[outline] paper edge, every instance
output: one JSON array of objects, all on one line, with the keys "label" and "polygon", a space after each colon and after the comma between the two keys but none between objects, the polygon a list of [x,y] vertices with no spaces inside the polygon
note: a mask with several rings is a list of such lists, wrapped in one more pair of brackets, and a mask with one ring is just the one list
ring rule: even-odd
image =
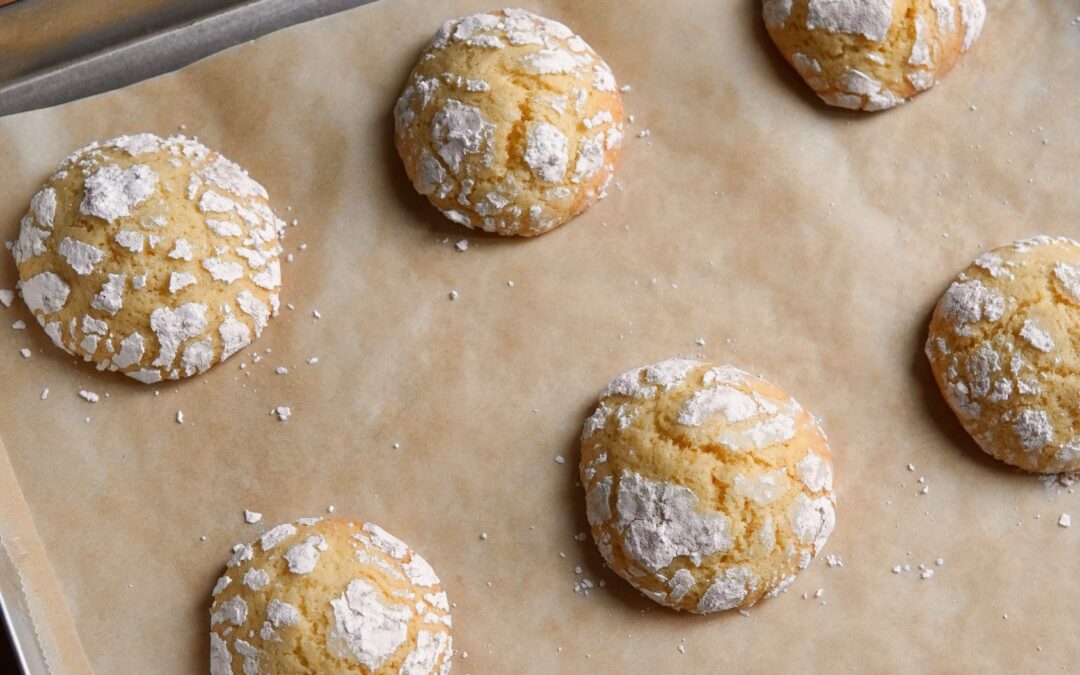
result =
[{"label": "paper edge", "polygon": [[[14,569],[17,576],[15,582],[25,604],[25,618],[33,634],[34,644],[26,644],[25,636],[19,633],[14,625],[9,625],[9,631],[15,644],[16,656],[24,666],[30,663],[44,662],[47,673],[93,674],[92,670],[68,610],[57,578],[49,562],[1,437],[0,440],[0,554]],[[14,614],[19,611],[17,599],[6,598],[6,609]],[[33,650],[30,657],[24,653]]]}]

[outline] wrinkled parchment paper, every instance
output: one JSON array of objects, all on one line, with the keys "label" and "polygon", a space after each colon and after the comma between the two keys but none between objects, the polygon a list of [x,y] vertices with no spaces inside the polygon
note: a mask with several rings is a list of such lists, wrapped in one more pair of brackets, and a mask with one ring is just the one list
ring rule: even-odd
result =
[{"label": "wrinkled parchment paper", "polygon": [[[392,145],[390,109],[419,50],[444,18],[488,7],[484,1],[387,0],[244,45],[177,73],[86,101],[0,120],[0,225],[10,239],[33,191],[66,153],[87,141],[125,132],[187,130],[249,168],[298,227],[290,229],[283,301],[294,304],[256,344],[264,358],[253,365],[251,348],[196,380],[151,388],[78,365],[52,347],[40,329],[0,330],[0,427],[15,476],[64,599],[47,610],[70,617],[89,663],[97,673],[206,672],[208,594],[234,542],[253,540],[264,526],[327,510],[375,521],[412,544],[437,568],[454,603],[456,672],[948,672],[1057,670],[1077,662],[1080,588],[1074,581],[1080,530],[1059,528],[1058,514],[1080,509],[1080,495],[1050,493],[1036,480],[983,456],[942,403],[921,352],[928,312],[953,275],[984,249],[1037,233],[1080,235],[1080,194],[1075,185],[1080,145],[1080,4],[1071,0],[991,0],[988,27],[973,52],[938,88],[893,112],[860,115],[823,108],[777,56],[761,25],[758,0],[533,2],[527,6],[571,24],[611,63],[635,118],[613,194],[575,222],[533,241],[504,240],[467,232],[445,221],[408,185]],[[578,431],[599,389],[624,369],[679,353],[734,363],[783,385],[824,421],[836,454],[840,522],[825,551],[843,558],[842,569],[817,560],[785,595],[740,614],[700,617],[664,611],[604,569],[591,541],[574,540],[586,526],[576,466]],[[890,571],[897,564],[931,565],[933,578]],[[582,598],[572,589],[581,579],[608,583]],[[0,262],[0,288],[14,286],[14,265]],[[18,303],[0,314],[6,322],[31,318]],[[243,524],[244,507],[266,514],[260,526]],[[281,404],[294,410],[285,424],[267,414]],[[96,405],[76,397],[81,388],[103,395]]]}]

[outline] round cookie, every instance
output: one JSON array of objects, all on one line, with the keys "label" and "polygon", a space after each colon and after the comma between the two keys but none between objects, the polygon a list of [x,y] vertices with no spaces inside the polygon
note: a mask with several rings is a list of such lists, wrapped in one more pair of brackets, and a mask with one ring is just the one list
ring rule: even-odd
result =
[{"label": "round cookie", "polygon": [[823,100],[832,105],[851,109],[873,111],[890,108],[935,85],[973,45],[981,33],[986,15],[984,0],[764,0],[763,13],[767,30],[783,55]]},{"label": "round cookie", "polygon": [[146,383],[200,374],[249,344],[278,312],[281,280],[279,258],[285,223],[272,212],[266,190],[237,165],[193,139],[139,134],[88,145],[69,156],[32,200],[13,250],[22,298],[54,343],[63,350]]},{"label": "round cookie", "polygon": [[986,453],[1027,471],[1046,473],[1080,470],[1080,301],[1080,242],[1065,238],[1043,236],[1022,240],[980,255],[949,287],[934,309],[925,350],[935,378],[945,398],[968,432]]},{"label": "round cookie", "polygon": [[578,36],[562,24],[517,8],[472,15],[445,23],[425,49],[395,107],[396,145],[412,184],[451,220],[468,227],[505,235],[535,236],[561,225],[603,197],[612,176],[624,133],[624,118],[619,91],[610,67]]},{"label": "round cookie", "polygon": [[430,565],[408,546],[374,524],[344,519],[309,518],[271,528],[251,545],[236,544],[224,575],[216,582],[210,613],[210,670],[212,675],[284,675],[314,673],[332,675],[340,673],[422,675],[450,672],[453,653],[448,599]]},{"label": "round cookie", "polygon": [[619,376],[601,393],[599,406],[583,426],[580,471],[586,494],[587,515],[596,544],[608,565],[647,597],[673,609],[707,613],[750,606],[785,589],[822,548],[836,523],[830,450],[821,425],[784,391],[734,367],[672,358]]}]

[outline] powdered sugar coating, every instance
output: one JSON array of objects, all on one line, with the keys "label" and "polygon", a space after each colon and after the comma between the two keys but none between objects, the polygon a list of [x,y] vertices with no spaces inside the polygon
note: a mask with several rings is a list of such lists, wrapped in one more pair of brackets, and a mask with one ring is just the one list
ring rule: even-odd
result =
[{"label": "powdered sugar coating", "polygon": [[828,31],[861,35],[872,41],[881,42],[886,39],[893,17],[893,0],[809,0],[806,28],[812,29],[822,28]]},{"label": "powdered sugar coating", "polygon": [[275,315],[280,287],[280,238],[286,225],[268,207],[266,191],[234,163],[183,135],[163,139],[148,133],[94,143],[71,154],[32,200],[13,251],[21,278],[19,288],[30,309],[58,346],[106,369],[120,371],[137,380],[150,383],[201,373],[251,342]]},{"label": "powdered sugar coating", "polygon": [[773,40],[806,82],[830,105],[856,110],[875,111],[892,108],[936,84],[975,43],[987,15],[983,0],[933,0],[921,3],[901,2],[892,0],[763,0],[764,22]]},{"label": "powdered sugar coating", "polygon": [[835,523],[831,454],[819,423],[786,394],[760,379],[731,366],[716,366],[687,359],[671,359],[619,375],[604,391],[582,434],[581,480],[585,488],[587,517],[598,547],[607,564],[647,596],[666,606],[697,612],[709,612],[750,605],[791,579],[823,546]]},{"label": "powdered sugar coating", "polygon": [[422,55],[395,107],[396,143],[414,187],[455,223],[502,234],[537,235],[562,224],[603,196],[612,174],[624,131],[619,90],[610,68],[568,27],[520,9],[507,9],[463,17],[444,24]]},{"label": "powdered sugar coating", "polygon": [[1021,468],[1042,473],[1080,470],[1080,457],[1071,449],[1080,414],[1070,402],[1080,397],[1075,375],[1080,373],[1080,356],[1073,344],[1072,334],[1080,319],[1077,297],[1080,262],[1080,243],[1068,238],[1040,236],[1024,239],[983,254],[951,283],[935,309],[925,350],[940,389],[966,429],[987,453]]},{"label": "powdered sugar coating", "polygon": [[259,668],[264,672],[291,672],[297,654],[303,654],[307,672],[411,673],[417,675],[449,673],[452,656],[450,604],[431,566],[399,539],[374,524],[341,519],[313,518],[282,524],[265,531],[257,545],[238,545],[241,561],[232,564],[225,578],[238,577],[243,583],[217,583],[211,609],[211,668]]}]

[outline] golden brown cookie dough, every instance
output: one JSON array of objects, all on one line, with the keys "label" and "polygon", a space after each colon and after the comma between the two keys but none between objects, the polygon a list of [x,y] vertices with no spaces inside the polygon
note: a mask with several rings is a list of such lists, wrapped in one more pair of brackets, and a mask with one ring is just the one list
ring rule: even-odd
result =
[{"label": "golden brown cookie dough", "polygon": [[279,257],[285,225],[273,212],[265,189],[236,164],[192,139],[139,134],[88,145],[69,156],[32,199],[13,250],[20,277],[19,289],[26,304],[54,343],[65,351],[147,383],[200,374],[252,342],[278,312],[281,279]]},{"label": "golden brown cookie dough", "polygon": [[1080,321],[1080,243],[1067,238],[1042,236],[1019,241],[980,255],[948,288],[934,310],[925,350],[940,389],[967,431],[988,454],[1028,471],[1047,473],[1080,470],[1080,343],[1077,338]]},{"label": "golden brown cookie dough", "polygon": [[517,8],[472,15],[445,23],[423,52],[395,108],[396,144],[412,184],[451,220],[471,228],[507,235],[535,236],[561,225],[602,197],[612,178],[624,132],[624,120],[619,91],[610,67],[579,37],[562,24]]},{"label": "golden brown cookie dough", "polygon": [[831,105],[858,110],[874,111],[890,108],[935,85],[973,45],[981,33],[986,15],[984,0],[764,0],[763,11],[766,28],[783,55],[822,99]]},{"label": "golden brown cookie dough", "polygon": [[836,522],[830,447],[818,422],[784,391],[736,368],[683,359],[671,359],[623,373],[606,388],[582,433],[581,479],[586,491],[587,513],[595,542],[608,565],[642,593],[667,607],[701,613],[748,607],[783,590],[823,547]]},{"label": "golden brown cookie dough", "polygon": [[402,542],[374,524],[350,520],[312,518],[273,527],[252,544],[238,544],[213,591],[210,624],[210,675],[297,675],[301,674],[424,675],[449,673],[453,654],[449,603],[431,566]]}]

